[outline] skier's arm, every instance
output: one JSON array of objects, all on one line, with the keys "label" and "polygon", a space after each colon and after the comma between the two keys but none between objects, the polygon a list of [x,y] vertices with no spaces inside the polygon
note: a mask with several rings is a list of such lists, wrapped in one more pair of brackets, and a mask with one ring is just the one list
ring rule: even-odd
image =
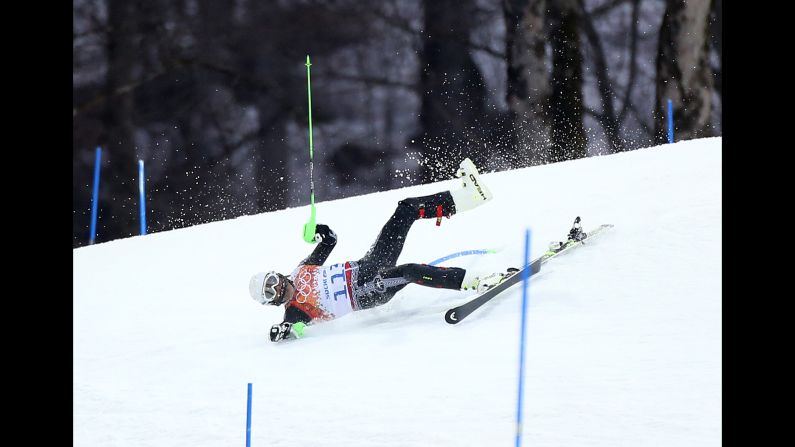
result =
[{"label": "skier's arm", "polygon": [[315,240],[319,242],[311,254],[298,265],[322,265],[326,260],[335,246],[337,241],[337,235],[326,225],[317,223],[316,230]]},{"label": "skier's arm", "polygon": [[305,326],[312,320],[309,316],[301,310],[291,306],[286,308],[284,320],[282,323],[273,325],[270,331],[270,338],[272,342],[277,342],[286,339],[294,339],[301,338],[304,334]]}]

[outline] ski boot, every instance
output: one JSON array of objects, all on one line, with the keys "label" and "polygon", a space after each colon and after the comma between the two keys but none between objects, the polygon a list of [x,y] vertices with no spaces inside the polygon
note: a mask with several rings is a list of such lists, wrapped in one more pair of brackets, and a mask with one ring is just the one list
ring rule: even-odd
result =
[{"label": "ski boot", "polygon": [[506,279],[519,271],[517,268],[509,268],[504,272],[499,272],[488,274],[484,276],[476,276],[468,270],[463,281],[462,280],[461,290],[473,290],[478,293],[482,293],[492,288],[505,281]]},{"label": "ski boot", "polygon": [[455,190],[451,190],[450,193],[453,199],[457,213],[470,210],[487,202],[493,198],[493,195],[480,178],[478,171],[473,162],[468,157],[462,161],[456,175],[462,179],[462,188]]}]

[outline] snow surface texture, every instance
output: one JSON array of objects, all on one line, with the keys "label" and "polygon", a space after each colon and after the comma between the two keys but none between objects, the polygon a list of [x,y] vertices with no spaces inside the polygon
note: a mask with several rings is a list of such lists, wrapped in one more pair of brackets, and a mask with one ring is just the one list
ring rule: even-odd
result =
[{"label": "snow surface texture", "polygon": [[[410,285],[386,305],[308,328],[304,339],[275,345],[268,340],[268,327],[281,320],[283,308],[261,306],[248,296],[248,280],[254,272],[273,268],[288,274],[313,248],[300,237],[309,213],[308,206],[109,242],[74,250],[74,440],[76,446],[244,446],[245,440],[247,383],[253,383],[252,446],[506,446],[514,444],[522,287],[518,284],[455,326],[444,323],[444,311],[469,299],[468,293]],[[589,245],[548,262],[529,285],[523,440],[527,446],[721,446],[721,261],[721,138],[707,138],[612,155],[482,175],[496,197],[490,203],[434,225],[434,219],[415,222],[399,262],[427,262],[460,250],[503,247],[500,253],[451,259],[442,265],[508,267],[522,263],[524,228],[532,228],[532,257],[542,254],[550,241],[562,240],[578,214],[586,231],[606,222],[616,226]],[[317,204],[318,221],[334,228],[340,241],[326,263],[357,259],[365,253],[400,199],[457,187],[457,180],[452,180]]]}]

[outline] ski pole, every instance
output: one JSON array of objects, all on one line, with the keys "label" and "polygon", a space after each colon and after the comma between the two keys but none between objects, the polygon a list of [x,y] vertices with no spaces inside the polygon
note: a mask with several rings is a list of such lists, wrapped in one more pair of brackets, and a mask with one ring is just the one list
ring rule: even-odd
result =
[{"label": "ski pole", "polygon": [[313,166],[313,142],[312,119],[311,91],[310,68],[311,65],[309,55],[307,55],[306,63],[307,71],[308,112],[309,135],[310,185],[310,198],[311,212],[309,220],[304,226],[303,235],[304,240],[309,243],[314,243],[316,239],[314,239],[316,228],[316,213],[314,199]]}]

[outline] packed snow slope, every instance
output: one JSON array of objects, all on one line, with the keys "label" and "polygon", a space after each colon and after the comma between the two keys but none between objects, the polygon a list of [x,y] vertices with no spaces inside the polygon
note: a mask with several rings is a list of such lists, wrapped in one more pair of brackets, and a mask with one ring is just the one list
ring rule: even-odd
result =
[{"label": "packed snow slope", "polygon": [[[522,285],[515,286],[455,326],[444,323],[444,311],[469,299],[469,293],[409,285],[387,305],[309,327],[305,338],[275,345],[268,340],[268,328],[282,318],[282,308],[261,306],[248,296],[248,280],[255,271],[274,269],[288,274],[314,247],[300,237],[310,209],[301,207],[88,246],[73,250],[74,335],[74,441],[76,446],[243,446],[245,442],[247,383],[253,383],[252,446],[509,446],[515,441]],[[531,256],[541,256],[550,241],[563,240],[577,215],[586,231],[606,222],[616,226],[592,243],[550,261],[529,283],[523,441],[527,446],[721,446],[722,170],[721,138],[710,138],[481,176],[496,198],[482,207],[444,219],[440,227],[432,219],[415,222],[399,262],[427,262],[464,249],[501,248],[497,254],[460,257],[442,265],[507,267],[522,264],[525,228],[532,230]],[[318,222],[330,225],[340,238],[327,263],[359,259],[367,250],[400,199],[457,187],[457,180],[452,180],[317,204]]]}]

